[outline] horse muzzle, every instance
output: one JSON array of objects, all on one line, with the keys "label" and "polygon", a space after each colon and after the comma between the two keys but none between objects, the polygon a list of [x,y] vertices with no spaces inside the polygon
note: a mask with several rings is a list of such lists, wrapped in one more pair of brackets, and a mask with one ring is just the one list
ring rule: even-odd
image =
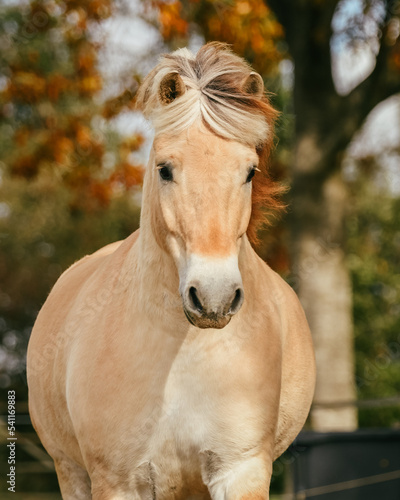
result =
[{"label": "horse muzzle", "polygon": [[243,303],[244,297],[243,285],[237,261],[237,257],[233,256],[225,259],[212,259],[205,257],[191,256],[187,269],[184,274],[186,279],[182,280],[180,286],[184,312],[190,323],[199,328],[215,328],[220,329],[226,326],[234,315],[239,311]]}]

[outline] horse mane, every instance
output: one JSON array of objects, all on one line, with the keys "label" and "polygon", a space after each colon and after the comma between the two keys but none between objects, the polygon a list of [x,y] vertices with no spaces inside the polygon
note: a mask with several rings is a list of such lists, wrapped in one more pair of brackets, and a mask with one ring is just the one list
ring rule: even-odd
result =
[{"label": "horse mane", "polygon": [[[253,178],[252,199],[252,212],[247,234],[253,244],[257,243],[257,230],[261,225],[269,222],[268,214],[275,213],[284,207],[278,196],[285,190],[268,176],[268,161],[274,138],[274,123],[278,113],[271,105],[262,86],[261,91],[250,76],[255,76],[262,80],[243,59],[233,53],[227,44],[212,42],[204,45],[195,56],[188,49],[180,49],[171,54],[164,54],[159,63],[144,79],[136,97],[136,105],[153,124],[156,134],[161,133],[177,135],[199,120],[214,133],[228,140],[234,140],[256,148],[259,158],[259,173]],[[160,89],[163,78],[172,73],[178,74],[185,85],[185,91],[167,105],[161,102]]]}]

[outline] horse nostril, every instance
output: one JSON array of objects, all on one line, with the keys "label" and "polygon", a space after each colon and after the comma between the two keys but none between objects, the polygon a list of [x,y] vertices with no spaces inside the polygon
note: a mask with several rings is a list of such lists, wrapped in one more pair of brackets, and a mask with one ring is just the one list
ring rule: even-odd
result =
[{"label": "horse nostril", "polygon": [[189,292],[189,298],[191,302],[193,307],[199,312],[202,313],[203,311],[203,307],[197,295],[197,291],[195,287],[190,287]]},{"label": "horse nostril", "polygon": [[235,314],[240,308],[242,304],[243,300],[243,290],[240,288],[238,288],[235,293],[235,295],[229,310],[230,313]]}]

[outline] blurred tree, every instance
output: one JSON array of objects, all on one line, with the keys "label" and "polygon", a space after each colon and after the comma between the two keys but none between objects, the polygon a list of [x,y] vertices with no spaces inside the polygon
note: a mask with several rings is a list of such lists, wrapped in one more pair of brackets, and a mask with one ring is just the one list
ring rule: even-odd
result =
[{"label": "blurred tree", "polygon": [[[181,44],[194,34],[201,33],[206,40],[215,39],[232,43],[235,51],[247,58],[264,77],[276,73],[278,63],[284,55],[290,57],[294,65],[293,111],[296,118],[290,163],[291,189],[290,212],[292,268],[291,284],[297,289],[306,312],[314,338],[318,375],[315,400],[324,403],[355,399],[354,362],[351,281],[345,259],[345,223],[348,206],[347,189],[341,175],[341,166],[344,152],[370,111],[383,100],[400,91],[400,62],[399,11],[397,3],[387,0],[337,0],[321,1],[269,0],[264,3],[248,0],[233,2],[226,0],[187,0],[168,2],[160,0],[152,3],[158,8],[162,34],[167,41]],[[333,17],[347,10],[356,14],[348,16],[338,36],[343,47],[369,48],[376,57],[375,68],[360,84],[346,95],[339,94],[335,87],[332,70],[332,53],[334,49]],[[312,412],[313,427],[317,430],[352,430],[358,425],[356,409],[349,407],[328,409],[317,406]]]},{"label": "blurred tree", "polygon": [[[292,168],[292,208],[293,262],[298,281],[299,293],[311,326],[315,345],[318,375],[315,399],[321,402],[355,399],[353,347],[352,295],[350,278],[345,259],[345,236],[344,227],[348,208],[347,190],[340,173],[344,152],[370,111],[380,102],[400,90],[400,73],[397,61],[400,45],[398,34],[392,27],[400,21],[391,1],[363,1],[361,15],[354,16],[346,26],[343,35],[345,44],[376,45],[376,64],[370,75],[347,95],[339,95],[335,87],[332,74],[332,20],[338,9],[344,9],[347,2],[334,0],[326,2],[281,0],[269,0],[270,4],[284,28],[289,50],[294,63],[294,88],[293,99],[296,118],[294,153]],[[357,425],[357,413],[353,408],[333,409],[319,409],[312,411],[313,427],[318,430],[333,429],[354,429]],[[375,26],[376,35],[367,32],[371,25]]]},{"label": "blurred tree", "polygon": [[114,149],[111,153],[105,136],[106,130],[105,118],[109,119],[115,116],[123,106],[131,106],[133,92],[127,92],[129,99],[101,102],[99,95],[103,82],[97,63],[99,47],[94,41],[93,33],[100,22],[112,14],[113,3],[109,0],[62,1],[48,0],[34,0],[28,3],[12,7],[2,6],[0,14],[0,43],[3,49],[0,56],[0,159],[12,175],[32,179],[44,170],[52,172],[53,176],[70,187],[75,195],[71,200],[71,206],[88,211],[108,204],[115,188],[128,188],[142,184],[142,169],[131,160],[131,152],[138,150],[142,142],[141,136],[122,143],[114,140]]},{"label": "blurred tree", "polygon": [[138,208],[129,201],[128,194],[142,182],[142,168],[135,161],[132,153],[138,151],[144,139],[139,135],[123,138],[107,124],[119,113],[132,108],[137,82],[121,96],[105,101],[100,96],[104,80],[98,69],[98,54],[101,48],[95,40],[99,24],[113,13],[113,2],[106,0],[33,0],[17,4],[0,6],[0,155],[0,335],[3,344],[0,350],[0,388],[15,382],[19,372],[23,374],[26,342],[35,317],[49,290],[62,271],[75,260],[113,240],[125,237],[138,226]]}]

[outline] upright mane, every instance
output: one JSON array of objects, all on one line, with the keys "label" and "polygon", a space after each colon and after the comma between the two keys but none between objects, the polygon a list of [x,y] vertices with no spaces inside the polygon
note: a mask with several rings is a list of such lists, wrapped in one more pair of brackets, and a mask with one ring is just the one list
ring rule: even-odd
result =
[{"label": "upright mane", "polygon": [[[195,56],[188,49],[180,49],[171,54],[164,55],[158,64],[143,81],[136,98],[136,105],[153,124],[156,134],[178,135],[196,122],[201,122],[214,133],[228,140],[234,140],[255,148],[260,158],[259,168],[261,172],[253,179],[252,204],[252,214],[247,233],[252,244],[257,242],[257,230],[263,222],[268,222],[262,207],[266,208],[268,213],[284,207],[277,197],[283,190],[269,178],[267,172],[267,165],[274,138],[273,128],[277,114],[265,94],[262,79],[243,59],[233,53],[226,44],[215,42],[204,45]],[[171,74],[180,76],[177,86],[183,81],[184,88],[177,88],[171,93],[171,88],[163,89],[163,81]]]}]

